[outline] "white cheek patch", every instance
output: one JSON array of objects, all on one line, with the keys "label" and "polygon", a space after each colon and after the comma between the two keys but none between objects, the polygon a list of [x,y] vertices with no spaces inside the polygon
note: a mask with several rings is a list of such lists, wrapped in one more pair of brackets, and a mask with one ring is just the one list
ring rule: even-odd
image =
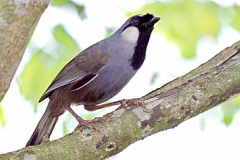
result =
[{"label": "white cheek patch", "polygon": [[127,28],[121,33],[122,38],[127,41],[135,43],[137,42],[139,36],[139,32],[138,28],[131,26]]}]

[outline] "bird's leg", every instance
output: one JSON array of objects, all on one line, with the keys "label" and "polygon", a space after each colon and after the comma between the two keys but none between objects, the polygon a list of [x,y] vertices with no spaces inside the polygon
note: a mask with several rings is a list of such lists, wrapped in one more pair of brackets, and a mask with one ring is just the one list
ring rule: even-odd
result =
[{"label": "bird's leg", "polygon": [[121,104],[121,102],[122,100],[118,101],[117,101],[104,104],[98,105],[85,105],[84,108],[89,111],[93,111],[108,107]]},{"label": "bird's leg", "polygon": [[70,112],[68,113],[72,114],[79,123],[78,127],[83,126],[85,126],[91,128],[95,130],[96,130],[98,129],[91,124],[93,122],[95,122],[99,120],[97,119],[89,120],[85,120],[83,119],[74,112],[70,106],[66,107],[66,109]]},{"label": "bird's leg", "polygon": [[[125,99],[113,102],[100,105],[92,106],[90,106],[84,105],[84,108],[89,111],[93,111],[104,108],[116,105],[121,105],[115,110],[118,110],[126,106],[127,105],[135,105],[144,107],[144,100],[141,98],[136,98],[134,99]],[[79,126],[84,126],[97,130],[91,123],[93,122],[97,122],[100,120],[96,118],[92,120],[85,120],[83,119],[74,112],[70,106],[67,106],[66,109],[70,112],[68,113],[72,114],[79,123]]]},{"label": "bird's leg", "polygon": [[131,105],[144,106],[143,100],[144,101],[142,98],[136,98],[134,99],[127,99],[127,100],[125,99],[117,101],[104,104],[100,105],[92,106],[86,106],[86,105],[84,106],[86,110],[91,111],[93,111],[104,108],[116,105],[120,105],[116,110],[120,109],[127,105]]}]

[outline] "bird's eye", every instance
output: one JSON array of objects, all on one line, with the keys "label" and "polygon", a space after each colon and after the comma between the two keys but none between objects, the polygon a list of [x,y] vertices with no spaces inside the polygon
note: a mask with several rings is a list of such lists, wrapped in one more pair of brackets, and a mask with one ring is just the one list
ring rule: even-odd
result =
[{"label": "bird's eye", "polygon": [[133,25],[137,25],[139,22],[139,20],[137,19],[133,19],[132,22]]}]

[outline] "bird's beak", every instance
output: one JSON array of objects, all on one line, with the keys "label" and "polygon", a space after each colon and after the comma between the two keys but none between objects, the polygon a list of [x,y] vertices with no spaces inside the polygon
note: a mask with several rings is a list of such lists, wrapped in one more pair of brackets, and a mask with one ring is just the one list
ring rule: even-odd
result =
[{"label": "bird's beak", "polygon": [[160,20],[160,17],[154,17],[147,23],[145,23],[145,27],[152,26]]}]

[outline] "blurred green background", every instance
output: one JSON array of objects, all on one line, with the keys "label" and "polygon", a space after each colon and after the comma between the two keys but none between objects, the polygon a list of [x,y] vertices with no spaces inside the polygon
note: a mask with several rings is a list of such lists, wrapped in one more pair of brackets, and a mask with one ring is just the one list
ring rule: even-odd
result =
[{"label": "blurred green background", "polygon": [[[186,62],[189,61],[194,63],[205,56],[198,50],[203,40],[214,45],[219,43],[219,40],[226,30],[229,32],[239,33],[240,29],[240,8],[239,3],[235,2],[227,3],[222,1],[194,0],[160,0],[158,1],[153,0],[149,1],[141,1],[141,5],[137,5],[138,7],[131,9],[121,9],[121,14],[127,18],[140,13],[144,14],[149,12],[161,17],[161,21],[156,26],[153,33],[160,36],[169,43],[177,47],[178,55],[176,55],[178,61]],[[38,100],[56,75],[66,63],[82,50],[81,43],[74,38],[74,33],[68,30],[65,23],[53,24],[50,30],[50,39],[39,45],[36,39],[32,39],[28,47],[28,54],[24,61],[20,70],[14,80],[17,84],[21,95],[31,104],[33,112],[38,112],[39,105]],[[52,0],[50,7],[63,12],[69,12],[78,17],[78,21],[85,23],[88,19],[88,4],[78,0],[73,1],[69,0]],[[240,98],[238,97],[220,105],[221,111],[221,116],[211,115],[226,126],[230,126],[235,116],[239,111],[240,103]],[[149,78],[149,85],[160,87],[162,83],[160,84],[163,68],[157,68],[155,72]],[[5,118],[4,105],[0,105],[0,123],[3,130],[8,124],[8,120]],[[102,38],[106,37],[116,30],[118,26],[110,26],[106,25],[104,34]],[[62,129],[64,134],[69,132],[67,125],[72,117],[66,117],[62,123]],[[206,122],[203,116],[199,124],[200,128],[204,130]],[[98,113],[84,115],[86,119],[90,119],[98,114]],[[173,79],[182,74],[180,73],[169,73]],[[102,4],[102,10],[108,10],[108,5]],[[173,68],[176,59],[172,59],[170,63]],[[164,57],[167,54],[173,54],[166,52],[160,56]],[[211,58],[216,53],[209,53]],[[228,45],[222,45],[223,50]],[[188,68],[189,71],[195,68]],[[81,25],[77,27],[81,30]],[[95,35],[89,35],[90,38]],[[91,32],[87,30],[84,32]],[[118,17],[112,18],[117,19]]]},{"label": "blurred green background", "polygon": [[[156,1],[145,4],[140,10],[132,12],[126,12],[127,17],[130,17],[136,14],[149,12],[161,16],[162,20],[155,29],[158,34],[162,34],[169,42],[173,42],[179,45],[181,57],[189,60],[190,61],[196,57],[196,51],[198,42],[201,37],[208,36],[212,38],[217,42],[220,30],[225,27],[230,27],[235,30],[240,31],[240,6],[228,6],[226,7],[212,1],[174,0],[166,2]],[[29,47],[31,51],[32,56],[28,63],[25,66],[21,74],[17,79],[21,94],[28,100],[32,102],[35,112],[37,111],[38,101],[40,97],[63,66],[77,54],[81,51],[80,47],[74,38],[67,32],[62,24],[57,24],[52,30],[53,39],[51,43],[52,52],[46,52],[44,48],[49,47],[46,43],[46,47],[40,48],[37,46],[33,46],[34,42],[31,42]],[[64,9],[63,5],[71,5],[71,11],[73,8],[77,11],[74,13],[79,15],[79,20],[83,20],[88,17],[84,12],[84,8],[87,7],[69,0],[53,0],[51,5],[60,9]],[[226,117],[224,117],[223,121],[227,126],[231,123],[234,113],[237,109],[235,105],[234,109],[222,109]],[[235,101],[229,102],[222,106],[227,106],[231,104],[240,104],[236,99]],[[109,30],[107,27],[106,32],[106,37],[115,29]],[[5,122],[2,113],[1,122]]]}]

